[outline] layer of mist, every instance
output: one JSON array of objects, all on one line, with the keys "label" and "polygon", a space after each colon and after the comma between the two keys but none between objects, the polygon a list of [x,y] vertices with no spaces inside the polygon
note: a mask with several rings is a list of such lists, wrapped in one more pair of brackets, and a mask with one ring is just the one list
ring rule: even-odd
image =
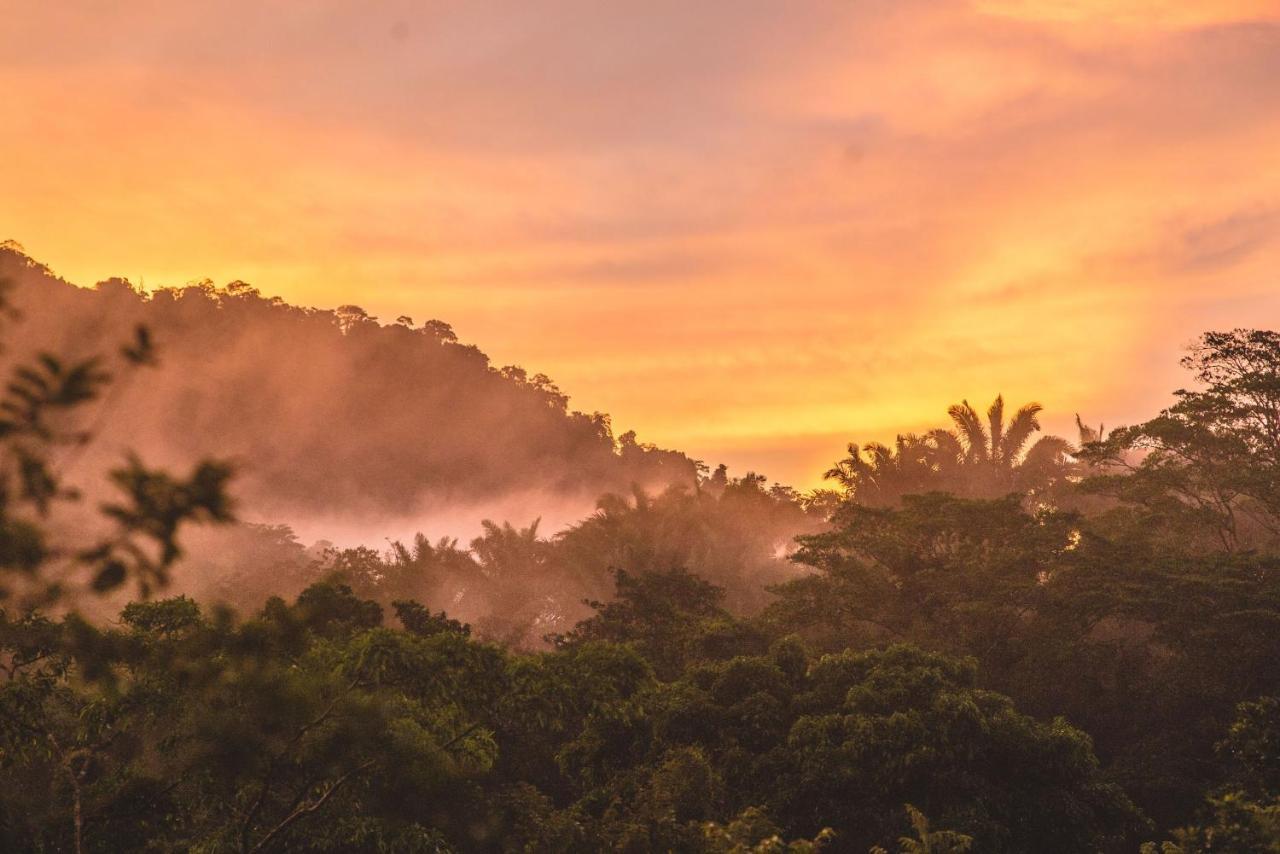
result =
[{"label": "layer of mist", "polygon": [[212,450],[239,463],[238,494],[245,516],[303,524],[310,514],[398,519],[460,503],[475,505],[519,493],[575,500],[585,510],[602,493],[694,483],[696,463],[682,454],[638,443],[633,432],[615,438],[607,415],[578,413],[549,378],[511,366],[496,369],[477,347],[460,343],[447,324],[434,320],[415,326],[406,318],[384,325],[354,305],[331,310],[295,307],[238,281],[220,289],[207,282],[145,293],[120,278],[88,288],[73,286],[10,244],[0,249],[0,275],[17,283],[11,300],[23,316],[9,336],[9,361],[25,358],[36,345],[73,358],[114,351],[139,323],[149,327],[161,357],[160,366],[135,382],[120,383],[85,463],[110,463],[129,448],[160,464],[183,464]]},{"label": "layer of mist", "polygon": [[818,524],[795,493],[754,475],[732,480],[722,467],[713,473],[683,453],[640,443],[632,432],[615,437],[607,414],[577,412],[549,378],[513,366],[495,368],[477,347],[460,343],[444,321],[381,323],[354,305],[328,310],[296,307],[239,282],[218,288],[207,282],[146,292],[119,278],[79,288],[10,244],[0,245],[0,279],[12,282],[11,300],[21,317],[7,331],[4,372],[47,350],[69,360],[112,354],[142,326],[153,338],[160,363],[120,374],[83,427],[94,438],[64,462],[87,498],[61,520],[68,530],[89,525],[107,473],[129,453],[177,472],[210,455],[234,462],[238,525],[193,532],[169,590],[252,610],[270,595],[290,596],[322,578],[339,576],[362,594],[386,603],[413,598],[476,623],[483,634],[517,644],[536,644],[591,612],[586,601],[609,595],[616,571],[688,569],[723,587],[735,610],[756,610],[768,600],[764,588],[796,575],[787,558],[794,537]]}]

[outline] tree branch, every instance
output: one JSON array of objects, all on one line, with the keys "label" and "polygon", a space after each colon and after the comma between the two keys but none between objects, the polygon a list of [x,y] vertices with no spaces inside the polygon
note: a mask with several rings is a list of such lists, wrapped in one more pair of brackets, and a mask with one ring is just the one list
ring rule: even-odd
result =
[{"label": "tree branch", "polygon": [[371,759],[348,771],[339,777],[325,789],[317,799],[309,803],[298,806],[249,850],[249,854],[267,850],[268,846],[291,826],[304,817],[321,809],[330,798],[352,777],[367,770],[375,764],[376,760]]}]

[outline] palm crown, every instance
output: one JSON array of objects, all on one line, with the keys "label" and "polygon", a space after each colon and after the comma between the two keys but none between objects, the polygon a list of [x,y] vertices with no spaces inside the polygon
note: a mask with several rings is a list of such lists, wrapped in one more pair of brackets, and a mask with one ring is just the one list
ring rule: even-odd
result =
[{"label": "palm crown", "polygon": [[1062,474],[1074,449],[1064,438],[1045,435],[1027,447],[1040,428],[1038,416],[1043,406],[1033,402],[1022,406],[1006,422],[1004,397],[998,395],[983,416],[966,400],[947,409],[955,429],[936,429],[924,434],[900,434],[892,448],[881,443],[849,444],[849,456],[824,473],[827,478],[838,481],[853,498],[861,503],[882,505],[894,503],[904,495],[942,490],[964,495],[990,497],[1041,488]]}]

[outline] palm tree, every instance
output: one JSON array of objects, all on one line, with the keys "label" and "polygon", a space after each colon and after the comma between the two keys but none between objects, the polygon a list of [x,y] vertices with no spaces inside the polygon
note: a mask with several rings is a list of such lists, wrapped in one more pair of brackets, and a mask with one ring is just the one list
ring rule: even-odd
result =
[{"label": "palm tree", "polygon": [[[1033,434],[1041,428],[1037,417],[1044,407],[1037,403],[1030,403],[1021,407],[1006,426],[1004,419],[1004,403],[1002,395],[998,395],[987,411],[986,425],[968,400],[948,408],[948,413],[957,428],[956,433],[964,448],[966,463],[990,463],[1000,468],[1011,469],[1018,464],[1022,451]],[[1042,442],[1057,437],[1043,437]]]},{"label": "palm tree", "polygon": [[540,519],[535,519],[528,527],[518,528],[506,521],[500,525],[490,520],[482,521],[483,534],[471,540],[471,552],[479,569],[480,591],[488,606],[488,613],[475,621],[478,634],[520,647],[536,644],[543,635],[563,623],[566,607],[571,607],[576,597],[566,592],[563,576],[552,563],[553,552],[551,542],[539,536]]},{"label": "palm tree", "polygon": [[904,495],[936,491],[950,492],[971,497],[996,497],[1010,493],[1039,491],[1065,473],[1074,448],[1065,440],[1055,436],[1043,436],[1028,448],[1029,441],[1040,428],[1038,417],[1043,408],[1037,403],[1024,404],[1006,423],[1004,397],[998,396],[983,416],[966,400],[947,409],[955,429],[936,429],[922,435],[900,434],[892,448],[881,443],[849,444],[847,456],[823,475],[840,483],[847,497],[862,504],[884,506],[895,504]]},{"label": "palm tree", "polygon": [[956,427],[955,436],[964,449],[964,461],[970,475],[966,480],[969,493],[986,497],[1014,492],[1037,492],[1063,475],[1075,450],[1067,440],[1050,434],[1040,438],[1028,449],[1027,444],[1041,427],[1038,416],[1044,408],[1038,403],[1028,403],[1020,408],[1009,421],[1005,422],[1005,397],[999,394],[987,409],[986,424],[968,400],[946,409]]},{"label": "palm tree", "polygon": [[1027,445],[1033,435],[1041,429],[1038,416],[1044,407],[1034,402],[1023,405],[1006,423],[1004,399],[999,394],[988,409],[985,421],[967,400],[948,408],[948,413],[956,427],[954,434],[962,446],[964,463],[971,477],[966,478],[970,494],[992,496],[1017,491],[1030,492],[1045,486],[1061,473],[1074,449],[1066,440],[1056,436],[1043,436],[1027,449]]},{"label": "palm tree", "polygon": [[945,430],[934,430],[921,436],[914,434],[899,434],[893,448],[878,442],[867,443],[860,448],[855,444],[848,445],[849,456],[824,473],[825,478],[837,481],[850,497],[862,504],[880,506],[892,505],[904,495],[946,490],[956,473],[962,457],[962,447],[954,435]]}]

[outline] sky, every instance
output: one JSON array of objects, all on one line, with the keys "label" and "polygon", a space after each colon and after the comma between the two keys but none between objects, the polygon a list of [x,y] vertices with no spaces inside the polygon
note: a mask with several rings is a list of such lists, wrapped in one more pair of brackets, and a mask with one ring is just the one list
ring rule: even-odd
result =
[{"label": "sky", "polygon": [[1280,325],[1280,0],[679,0],[416,0],[178,3],[153,0],[0,1],[0,235],[82,285],[119,274],[148,286],[243,279],[295,303],[331,307],[352,302],[385,320],[442,318],[494,359],[551,375],[583,411],[604,411],[643,439],[799,486],[812,487],[845,446],[939,425],[954,401],[1041,401],[1048,429],[1069,435],[1075,413],[1108,427],[1152,416],[1184,380],[1176,361],[1197,333],[1212,328]]}]

